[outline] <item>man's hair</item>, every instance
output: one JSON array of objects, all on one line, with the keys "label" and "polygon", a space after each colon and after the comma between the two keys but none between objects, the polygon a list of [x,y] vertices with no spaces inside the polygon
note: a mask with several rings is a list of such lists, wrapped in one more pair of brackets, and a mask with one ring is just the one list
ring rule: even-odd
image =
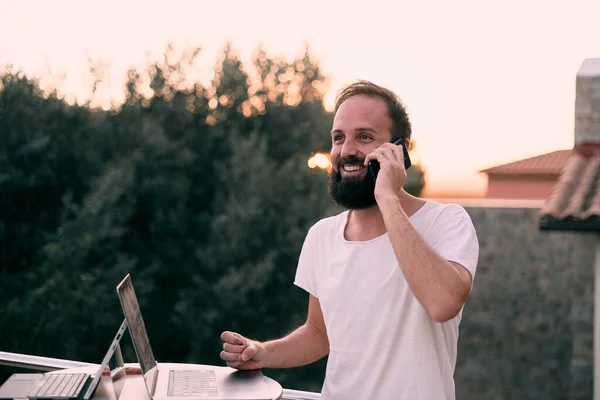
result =
[{"label": "man's hair", "polygon": [[411,124],[405,106],[399,97],[392,91],[365,80],[359,80],[341,89],[337,94],[335,103],[334,114],[338,111],[339,107],[347,100],[352,97],[358,95],[365,95],[373,97],[378,97],[386,102],[388,109],[388,114],[392,122],[391,130],[392,142],[403,137],[406,141],[410,141],[411,135]]}]

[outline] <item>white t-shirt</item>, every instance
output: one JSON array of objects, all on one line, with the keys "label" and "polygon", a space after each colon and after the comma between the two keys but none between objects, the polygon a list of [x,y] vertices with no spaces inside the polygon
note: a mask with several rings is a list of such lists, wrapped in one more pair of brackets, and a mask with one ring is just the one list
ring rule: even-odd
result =
[{"label": "white t-shirt", "polygon": [[[387,233],[370,241],[347,241],[343,235],[349,212],[345,211],[338,215],[320,220],[309,230],[300,255],[295,284],[319,299],[330,344],[330,350],[321,400],[375,399],[388,400],[455,400],[455,394],[453,377],[457,354],[458,327],[463,310],[454,318],[441,324],[433,321],[411,291],[400,268]],[[471,219],[461,206],[453,204],[448,205],[427,201],[409,220],[432,248],[445,259],[459,263],[475,275],[478,256],[478,242]]]}]

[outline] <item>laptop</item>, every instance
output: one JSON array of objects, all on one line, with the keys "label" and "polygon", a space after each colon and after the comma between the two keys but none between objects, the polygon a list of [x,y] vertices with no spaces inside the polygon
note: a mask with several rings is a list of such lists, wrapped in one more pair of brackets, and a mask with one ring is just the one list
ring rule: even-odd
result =
[{"label": "laptop", "polygon": [[130,334],[148,393],[152,400],[183,400],[206,399],[229,400],[273,400],[273,389],[269,387],[261,370],[247,371],[237,371],[228,367],[213,366],[190,364],[160,364],[155,360],[130,275],[128,274],[117,287],[118,294],[129,328]]},{"label": "laptop", "polygon": [[60,372],[40,374],[39,373],[17,374],[13,374],[0,388],[0,400],[9,399],[78,399],[89,400],[94,394],[104,371],[106,370],[123,334],[127,328],[127,320],[124,319],[100,365],[93,374],[87,373],[58,373]]}]

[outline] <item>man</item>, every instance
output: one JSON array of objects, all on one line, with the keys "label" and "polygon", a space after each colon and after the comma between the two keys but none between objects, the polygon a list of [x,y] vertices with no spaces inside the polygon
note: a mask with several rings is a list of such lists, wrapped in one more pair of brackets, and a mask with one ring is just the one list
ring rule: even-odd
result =
[{"label": "man", "polygon": [[[402,148],[391,143],[399,138],[408,146],[412,128],[403,104],[393,92],[366,81],[359,81],[343,89],[336,100],[331,153],[332,170],[329,187],[330,196],[347,210],[338,215],[321,220],[309,230],[300,255],[295,284],[309,292],[308,316],[306,323],[284,338],[263,343],[226,331],[220,336],[224,342],[221,358],[231,367],[241,369],[296,367],[311,363],[329,354],[321,399],[379,399],[434,400],[455,398],[453,375],[457,354],[458,328],[464,304],[470,292],[478,258],[478,241],[470,218],[462,207],[426,201],[409,195],[401,188],[407,179]],[[377,160],[381,167],[375,181],[367,168],[370,160]]]}]

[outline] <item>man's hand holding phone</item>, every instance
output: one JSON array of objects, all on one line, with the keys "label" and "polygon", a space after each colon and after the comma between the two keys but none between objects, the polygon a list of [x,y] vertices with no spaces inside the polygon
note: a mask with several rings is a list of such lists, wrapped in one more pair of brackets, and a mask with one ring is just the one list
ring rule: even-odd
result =
[{"label": "man's hand holding phone", "polygon": [[397,197],[397,196],[407,179],[407,174],[406,170],[410,165],[410,158],[408,158],[408,153],[404,147],[403,138],[393,143],[384,143],[366,156],[364,164],[369,167],[370,172],[375,180],[375,197],[377,201],[389,196]]}]

